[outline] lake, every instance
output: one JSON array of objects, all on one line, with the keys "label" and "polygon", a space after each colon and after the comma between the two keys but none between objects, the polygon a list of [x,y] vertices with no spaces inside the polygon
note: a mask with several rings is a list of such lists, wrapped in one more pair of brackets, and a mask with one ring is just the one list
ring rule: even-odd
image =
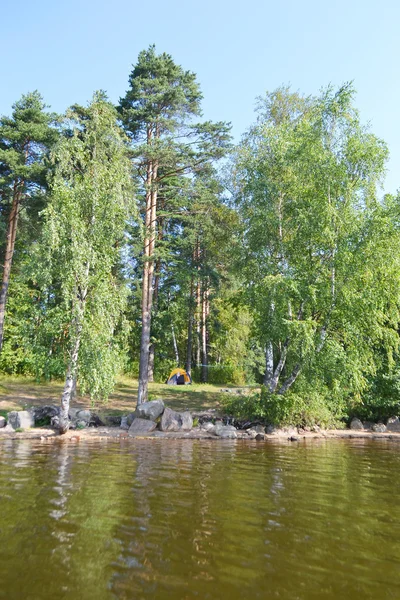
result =
[{"label": "lake", "polygon": [[0,441],[0,598],[8,600],[75,600],[202,599],[355,599],[400,599],[400,443],[389,440],[314,440],[297,443],[149,439],[44,443],[22,440]]}]

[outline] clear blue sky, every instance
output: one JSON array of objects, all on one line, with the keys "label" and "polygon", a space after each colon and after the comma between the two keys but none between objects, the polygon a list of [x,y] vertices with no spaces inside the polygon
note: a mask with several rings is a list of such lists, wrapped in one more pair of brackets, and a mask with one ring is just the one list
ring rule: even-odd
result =
[{"label": "clear blue sky", "polygon": [[0,65],[0,114],[10,114],[12,104],[23,93],[37,88],[54,111],[62,112],[74,102],[87,103],[95,89],[105,89],[114,102],[126,91],[129,72],[140,50],[155,42],[158,51],[165,51],[186,68],[197,73],[204,96],[203,111],[207,119],[231,121],[236,140],[254,120],[255,97],[289,82],[293,88],[309,95],[330,83],[337,85],[353,79],[358,93],[356,101],[364,122],[370,122],[374,132],[388,143],[391,155],[385,190],[395,192],[400,186],[400,121],[399,116],[400,2],[393,0],[287,0],[203,0],[197,3],[180,0],[155,0],[151,2],[128,0],[3,0],[0,16],[2,57]]}]

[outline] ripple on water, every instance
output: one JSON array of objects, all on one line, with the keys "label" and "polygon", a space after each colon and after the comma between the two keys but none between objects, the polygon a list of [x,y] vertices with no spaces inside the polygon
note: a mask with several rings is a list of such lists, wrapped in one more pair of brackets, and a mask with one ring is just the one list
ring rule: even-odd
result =
[{"label": "ripple on water", "polygon": [[43,444],[23,441],[8,441],[0,446],[0,597],[39,600],[77,598],[91,600],[154,598],[162,599],[185,598],[234,599],[256,598],[307,599],[400,598],[400,522],[398,518],[398,471],[400,460],[398,446],[387,441],[325,441],[303,444],[226,442],[145,440],[132,443]]}]

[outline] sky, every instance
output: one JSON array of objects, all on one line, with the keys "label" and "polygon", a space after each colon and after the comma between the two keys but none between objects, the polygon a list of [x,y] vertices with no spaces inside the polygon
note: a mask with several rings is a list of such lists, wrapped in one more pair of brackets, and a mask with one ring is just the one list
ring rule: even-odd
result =
[{"label": "sky", "polygon": [[153,0],[149,2],[128,0],[0,0],[0,38],[2,58],[0,62],[0,115],[11,113],[12,104],[24,93],[37,89],[55,112],[62,112],[73,103],[87,104],[96,89],[106,90],[111,100],[116,103],[127,89],[128,77],[140,51],[154,43],[158,52],[167,52],[183,67],[196,73],[204,96],[203,111],[205,119],[231,121],[235,142],[254,121],[256,98],[282,85],[291,84],[292,90],[311,95],[330,84],[337,86],[352,80],[357,91],[356,102],[363,123],[371,125],[372,131],[388,143],[390,157],[384,191],[395,193],[400,186],[400,121],[399,117],[400,79],[399,75],[400,55],[400,2],[396,0],[274,0],[204,0],[195,3],[188,0]]}]

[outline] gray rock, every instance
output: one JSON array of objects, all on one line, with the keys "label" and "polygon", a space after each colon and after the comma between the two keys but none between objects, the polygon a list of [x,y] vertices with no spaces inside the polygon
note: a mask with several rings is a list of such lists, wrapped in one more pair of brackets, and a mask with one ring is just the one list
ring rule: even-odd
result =
[{"label": "gray rock", "polygon": [[260,424],[259,424],[252,428],[256,433],[260,433],[265,434],[265,427]]},{"label": "gray rock", "polygon": [[[121,416],[115,415],[104,415],[103,417],[103,421],[104,421],[106,426],[114,426],[119,427],[121,424]],[[123,417],[126,418],[128,417]]]},{"label": "gray rock", "polygon": [[6,423],[8,424],[1,430],[4,432],[8,432],[12,433],[16,431],[15,430],[10,423]]},{"label": "gray rock", "polygon": [[369,430],[369,431],[373,430],[374,423],[373,422],[365,421],[362,423],[363,425],[364,430]]},{"label": "gray rock", "polygon": [[130,413],[126,416],[128,426],[130,426],[133,422],[133,421],[136,417],[134,412]]},{"label": "gray rock", "polygon": [[317,433],[321,432],[321,427],[317,426],[319,425],[314,425],[313,427],[312,425],[311,431],[315,433]]},{"label": "gray rock", "polygon": [[386,432],[387,428],[383,423],[376,423],[378,424],[374,424],[372,428],[374,432],[382,433]]},{"label": "gray rock", "polygon": [[76,429],[83,429],[87,427],[88,427],[88,421],[81,419],[77,419],[74,424]]},{"label": "gray rock", "polygon": [[59,416],[57,415],[53,417],[52,417],[50,422],[50,426],[56,429],[59,429],[60,425],[60,423]]},{"label": "gray rock", "polygon": [[397,417],[392,417],[388,419],[387,424],[387,431],[394,432],[400,432],[400,422],[398,417],[396,416]]},{"label": "gray rock", "polygon": [[266,430],[266,434],[273,435],[279,437],[286,437],[297,436],[298,433],[297,428],[291,427],[277,428],[273,426],[269,425]]},{"label": "gray rock", "polygon": [[7,416],[7,422],[15,429],[20,428],[25,429],[30,428],[34,426],[34,420],[33,413],[29,411],[10,411]]},{"label": "gray rock", "polygon": [[217,427],[214,432],[216,436],[217,436],[223,439],[236,439],[237,437],[237,432],[235,428],[235,427],[228,425],[224,425]]},{"label": "gray rock", "polygon": [[130,425],[128,423],[128,418],[129,417],[125,416],[121,418],[121,422],[120,425],[121,429],[125,430],[129,430]]},{"label": "gray rock", "polygon": [[51,405],[45,405],[47,406],[35,407],[33,410],[35,424],[38,422],[46,422],[50,424],[52,418],[59,415],[59,407]]},{"label": "gray rock", "polygon": [[0,428],[2,428],[6,427],[6,419],[4,417],[0,416]]},{"label": "gray rock", "polygon": [[140,435],[144,435],[150,433],[156,429],[156,422],[146,419],[139,418],[135,418],[132,423],[130,427],[128,432],[130,436]]},{"label": "gray rock", "polygon": [[190,431],[193,426],[193,419],[188,411],[181,413],[176,412],[171,409],[166,407],[162,416],[160,426],[161,431]]},{"label": "gray rock", "polygon": [[209,431],[214,429],[214,426],[212,422],[206,422],[201,425],[201,429],[208,432]]},{"label": "gray rock", "polygon": [[257,433],[254,438],[256,441],[260,441],[265,440],[265,434],[259,433]]},{"label": "gray rock", "polygon": [[78,410],[76,413],[76,420],[79,421],[83,421],[88,425],[90,422],[92,415],[90,411],[86,410]]},{"label": "gray rock", "polygon": [[89,422],[89,426],[96,427],[102,427],[106,425],[104,421],[95,413],[91,413],[90,421]]},{"label": "gray rock", "polygon": [[137,407],[134,414],[136,418],[140,418],[147,419],[155,421],[159,416],[161,416],[164,411],[165,407],[163,400],[157,398],[157,400],[145,402]]},{"label": "gray rock", "polygon": [[364,430],[363,424],[360,419],[356,418],[353,418],[350,424],[350,429],[355,430]]}]

